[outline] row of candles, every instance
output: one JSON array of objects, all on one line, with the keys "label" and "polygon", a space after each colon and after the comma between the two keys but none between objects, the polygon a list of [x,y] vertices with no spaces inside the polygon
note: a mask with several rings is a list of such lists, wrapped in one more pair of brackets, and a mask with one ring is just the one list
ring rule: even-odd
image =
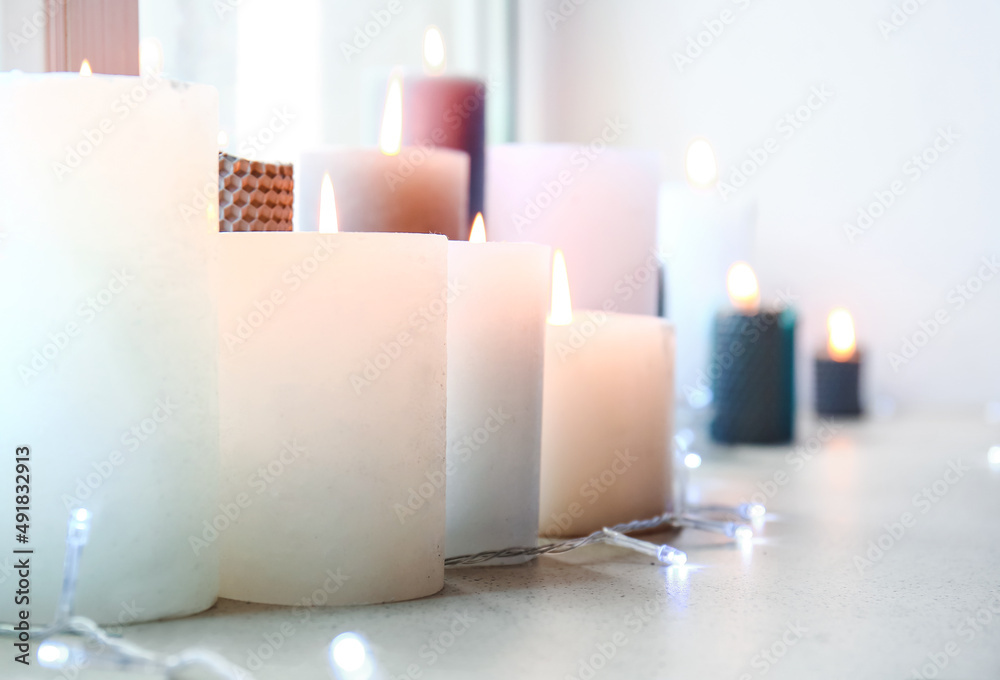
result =
[{"label": "row of candles", "polygon": [[[655,286],[639,280],[655,247],[655,205],[650,214],[643,187],[656,199],[656,178],[646,155],[605,149],[594,159],[566,147],[502,148],[507,190],[486,188],[487,200],[530,222],[526,236],[541,243],[488,242],[480,219],[466,243],[470,154],[430,146],[404,147],[402,82],[390,85],[380,150],[323,150],[304,154],[298,178],[304,231],[219,234],[217,205],[205,198],[205,178],[217,176],[217,94],[210,87],[131,77],[5,74],[0,78],[0,147],[9,153],[0,175],[6,233],[0,289],[6,369],[0,378],[0,443],[5,451],[31,450],[31,547],[38,555],[34,580],[39,610],[47,610],[57,591],[65,512],[85,504],[96,520],[79,607],[97,620],[113,622],[123,599],[140,598],[147,619],[205,610],[218,596],[283,605],[372,603],[416,598],[441,590],[445,556],[534,543],[538,535],[569,536],[672,511],[671,451],[675,363],[673,327],[655,313]],[[716,415],[712,433],[721,441],[788,441],[791,437],[794,314],[761,309],[752,273],[734,266],[729,283],[738,307],[717,319],[716,348],[734,359],[715,379]],[[611,233],[608,204],[634,216]],[[522,236],[522,221],[500,220],[500,234]],[[575,311],[570,300],[580,289],[588,303]],[[764,404],[773,411],[746,419],[747,410]],[[4,598],[0,618],[14,619]],[[539,186],[551,202],[538,206]]]}]

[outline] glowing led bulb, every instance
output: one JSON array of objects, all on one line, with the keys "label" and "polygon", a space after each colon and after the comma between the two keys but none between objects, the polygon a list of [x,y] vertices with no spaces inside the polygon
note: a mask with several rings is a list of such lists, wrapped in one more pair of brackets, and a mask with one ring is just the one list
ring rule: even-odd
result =
[{"label": "glowing led bulb", "polygon": [[988,461],[991,466],[1000,466],[1000,446],[992,446],[988,452]]},{"label": "glowing led bulb", "polygon": [[702,462],[702,457],[698,453],[690,452],[685,455],[684,459],[684,463],[687,468],[691,469],[695,469],[701,466]]},{"label": "glowing led bulb", "polygon": [[745,519],[750,520],[762,518],[765,516],[767,511],[765,505],[758,503],[742,503],[738,508],[738,514]]},{"label": "glowing led bulb", "polygon": [[70,650],[67,645],[58,642],[46,641],[39,646],[37,653],[37,658],[40,665],[44,668],[55,670],[59,670],[66,667],[70,658]]},{"label": "glowing led bulb", "polygon": [[91,513],[86,509],[80,508],[72,512],[69,524],[67,542],[72,546],[82,546],[86,544],[89,537],[90,526],[91,522]]},{"label": "glowing led bulb", "polygon": [[734,528],[733,537],[739,542],[748,541],[753,538],[753,531],[751,527],[744,525],[738,525]]},{"label": "glowing led bulb", "polygon": [[657,544],[633,538],[609,528],[604,528],[602,538],[604,542],[655,557],[659,561],[664,564],[679,566],[687,563],[687,556],[684,552],[665,544]]},{"label": "glowing led bulb", "polygon": [[366,640],[359,634],[352,632],[347,632],[336,636],[329,646],[329,661],[335,677],[347,680],[369,680],[374,674],[375,665]]}]

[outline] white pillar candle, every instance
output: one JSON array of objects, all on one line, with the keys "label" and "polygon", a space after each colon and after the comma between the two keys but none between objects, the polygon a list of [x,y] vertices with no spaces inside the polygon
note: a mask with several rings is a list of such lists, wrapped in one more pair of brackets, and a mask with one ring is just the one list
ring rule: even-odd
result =
[{"label": "white pillar candle", "polygon": [[522,545],[533,545],[538,534],[538,501],[545,321],[549,298],[549,248],[535,244],[468,242],[449,243],[449,279],[454,292],[448,311],[448,458],[446,555],[453,556]]},{"label": "white pillar candle", "polygon": [[706,140],[694,140],[686,155],[686,182],[664,182],[660,195],[659,249],[666,256],[666,315],[674,324],[677,334],[677,390],[683,404],[697,408],[705,406],[711,400],[711,381],[707,374],[710,362],[714,318],[717,310],[727,302],[726,275],[732,262],[751,259],[757,204],[739,199],[724,201],[715,188],[717,173],[714,152]]},{"label": "white pillar candle", "polygon": [[[342,605],[406,600],[431,594],[443,587],[443,548],[445,529],[444,466],[445,462],[447,241],[439,236],[402,234],[221,233],[220,386],[224,481],[220,508],[208,519],[222,541],[222,595],[228,598],[280,605]],[[214,534],[206,527],[205,541]]]},{"label": "white pillar candle", "polygon": [[[80,571],[78,613],[108,624],[191,614],[211,606],[218,592],[218,557],[214,545],[194,554],[187,541],[216,502],[218,471],[216,312],[211,278],[213,238],[218,228],[213,200],[217,170],[218,103],[214,88],[145,78],[53,74],[32,76],[0,73],[0,287],[0,448],[12,463],[0,466],[0,483],[13,503],[15,447],[30,447],[30,525],[28,545],[16,543],[12,527],[0,541],[5,556],[16,548],[32,548],[30,611],[35,625],[50,617],[60,590],[69,509],[79,504],[92,512],[93,526]],[[0,586],[0,619],[13,622],[15,578]]]},{"label": "white pillar candle", "polygon": [[403,122],[402,84],[398,76],[391,83],[387,97],[379,149],[330,149],[307,151],[302,154],[297,182],[299,229],[303,231],[320,231],[319,214],[321,191],[325,176],[329,176],[337,196],[339,231],[362,232],[395,232],[443,234],[451,239],[466,240],[470,223],[468,217],[470,158],[466,152],[430,146],[402,146]]},{"label": "white pillar candle", "polygon": [[319,202],[324,175],[329,173],[336,195],[339,226],[341,232],[389,232],[442,234],[454,239],[468,238],[468,208],[469,156],[464,152],[441,148],[403,147],[398,155],[385,155],[377,149],[359,148],[329,148],[304,151],[296,171],[297,214],[301,231],[319,231]]},{"label": "white pillar candle", "polygon": [[578,146],[557,144],[501,145],[487,148],[486,189],[487,221],[497,241],[530,241],[561,249],[574,267],[569,281],[579,306],[584,309],[603,309],[610,302],[619,313],[657,314],[660,267],[656,250],[658,174],[657,156],[651,152],[608,147],[600,135],[592,144]]},{"label": "white pillar candle", "polygon": [[619,523],[652,517],[672,510],[671,447],[674,395],[674,339],[672,325],[657,317],[611,313],[602,310],[569,312],[568,288],[559,280],[561,267],[558,254],[553,274],[553,314],[547,328],[542,441],[540,528],[544,536],[579,536]]}]

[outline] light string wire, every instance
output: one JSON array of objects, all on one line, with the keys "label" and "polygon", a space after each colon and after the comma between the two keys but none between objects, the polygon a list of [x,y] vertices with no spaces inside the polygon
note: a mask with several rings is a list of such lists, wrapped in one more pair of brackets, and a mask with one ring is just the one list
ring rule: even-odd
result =
[{"label": "light string wire", "polygon": [[[651,530],[664,527],[682,527],[718,533],[740,540],[752,539],[753,531],[749,525],[740,522],[715,520],[699,514],[676,515],[672,512],[651,518],[632,521],[596,531],[584,537],[527,547],[514,547],[446,558],[444,566],[449,567],[474,565],[498,559],[525,557],[532,559],[547,554],[561,554],[596,543],[609,543],[646,553],[649,551],[638,547],[638,543],[661,549],[665,555],[670,549],[679,555],[677,560],[661,560],[676,564],[683,564],[687,560],[683,552],[665,545],[659,545],[633,539],[627,542],[618,539],[614,534],[626,534]],[[716,507],[727,514],[739,516],[738,508]]]},{"label": "light string wire", "polygon": [[[39,664],[46,668],[57,670],[73,667],[100,668],[110,670],[160,674],[167,678],[179,678],[180,674],[190,669],[198,668],[221,680],[253,680],[251,675],[214,652],[200,649],[189,649],[176,654],[164,655],[140,647],[123,639],[114,637],[92,620],[74,614],[80,562],[89,534],[91,515],[86,509],[77,509],[70,516],[62,585],[53,620],[47,626],[31,631],[21,631],[9,624],[0,624],[0,636],[14,637],[22,640],[44,638],[37,652]],[[83,645],[71,644],[53,638],[66,636],[80,638],[85,642],[96,643],[99,652],[90,652]]]},{"label": "light string wire", "polygon": [[681,527],[722,534],[740,541],[747,541],[753,537],[753,527],[741,521],[723,521],[715,519],[713,515],[722,514],[738,520],[762,522],[766,514],[766,507],[759,503],[742,503],[738,506],[712,505],[695,506],[688,503],[689,470],[701,466],[701,455],[688,450],[693,436],[689,432],[689,437],[676,436],[674,440],[673,469],[677,485],[675,512],[663,514],[652,518],[632,521],[601,529],[583,537],[532,546],[507,548],[445,558],[445,567],[470,566],[501,559],[520,558],[534,559],[545,554],[561,554],[596,543],[607,543],[657,557],[663,563],[680,566],[687,562],[686,553],[668,545],[656,544],[628,537],[624,534],[647,531],[668,526]]}]

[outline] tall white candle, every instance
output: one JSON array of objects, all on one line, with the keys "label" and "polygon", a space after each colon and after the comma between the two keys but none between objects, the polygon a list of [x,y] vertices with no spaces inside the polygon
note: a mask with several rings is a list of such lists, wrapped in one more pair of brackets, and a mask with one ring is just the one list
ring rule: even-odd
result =
[{"label": "tall white candle", "polygon": [[553,274],[553,312],[547,328],[542,445],[540,527],[543,536],[579,536],[622,522],[652,517],[672,510],[671,448],[674,396],[674,335],[670,323],[652,316],[616,314],[600,310],[570,312],[568,288],[559,277],[564,268],[558,253]]},{"label": "tall white candle", "polygon": [[716,312],[727,301],[726,274],[732,262],[751,259],[756,213],[756,204],[738,198],[726,203],[714,189],[717,175],[714,152],[706,140],[695,140],[687,150],[685,168],[686,182],[664,182],[660,195],[659,250],[666,256],[666,316],[674,323],[677,334],[677,390],[683,404],[697,408],[705,406],[711,399],[711,381],[707,374],[710,364],[713,320]]},{"label": "tall white candle", "polygon": [[208,541],[217,533],[222,546],[222,595],[228,598],[280,605],[342,605],[404,600],[432,594],[443,586],[446,377],[447,241],[441,236],[401,234],[258,233],[221,233],[220,386],[224,475],[220,507],[208,519],[202,539]]},{"label": "tall white candle", "polygon": [[545,320],[549,299],[549,248],[540,245],[519,243],[451,242],[449,246],[449,279],[454,293],[448,311],[448,458],[446,555],[452,556],[521,545],[533,545],[538,534],[538,505]]},{"label": "tall white candle", "polygon": [[[656,249],[658,173],[657,157],[651,152],[608,147],[604,137],[598,136],[591,144],[578,146],[558,144],[518,144],[491,146],[487,151],[486,184],[487,221],[493,238],[499,241],[529,241],[560,248],[574,265],[569,281],[579,306],[584,309],[602,309],[611,302],[617,312],[639,314],[657,314],[660,266]],[[611,138],[613,130],[604,131]]]},{"label": "tall white candle", "polygon": [[[216,502],[218,471],[216,312],[211,278],[213,237],[219,226],[212,201],[217,173],[218,96],[212,87],[133,77],[4,74],[0,74],[0,310],[0,450],[12,457],[16,446],[31,448],[28,545],[17,544],[12,530],[0,539],[4,555],[16,548],[32,548],[31,608],[33,623],[42,623],[52,613],[60,589],[69,509],[81,505],[92,511],[93,527],[80,574],[78,612],[110,624],[197,613],[213,604],[218,592],[218,559],[215,545],[194,554],[187,541]],[[14,621],[14,578],[0,586],[0,619]],[[0,465],[0,484],[10,495],[15,487],[14,465]]]}]

